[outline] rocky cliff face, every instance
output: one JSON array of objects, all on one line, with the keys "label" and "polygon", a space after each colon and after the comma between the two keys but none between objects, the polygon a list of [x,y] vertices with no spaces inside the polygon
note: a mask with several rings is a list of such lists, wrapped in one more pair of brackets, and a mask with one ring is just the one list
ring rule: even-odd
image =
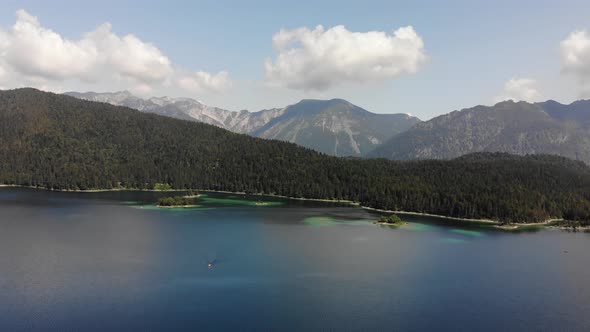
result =
[{"label": "rocky cliff face", "polygon": [[109,93],[101,93],[89,92],[85,93],[71,92],[65,94],[87,100],[107,103],[119,106],[124,106],[145,112],[152,113],[188,120],[196,121],[214,125],[229,130],[240,133],[248,133],[257,129],[272,119],[282,114],[283,109],[277,109],[265,110],[258,112],[249,112],[245,110],[238,112],[234,112],[219,108],[206,105],[196,100],[188,98],[155,97],[147,99],[139,98],[126,91],[121,92]]}]

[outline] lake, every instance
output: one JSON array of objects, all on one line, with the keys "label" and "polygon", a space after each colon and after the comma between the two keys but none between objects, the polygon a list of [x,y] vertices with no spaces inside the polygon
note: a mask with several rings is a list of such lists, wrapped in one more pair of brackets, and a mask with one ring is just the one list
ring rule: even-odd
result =
[{"label": "lake", "polygon": [[265,330],[288,331],[339,330],[469,331],[590,330],[590,234],[555,230],[515,233],[449,225],[443,220],[412,216],[403,217],[409,224],[399,228],[373,225],[378,216],[360,208],[335,204],[267,198],[277,204],[257,207],[258,198],[237,195],[208,193],[200,199],[199,207],[188,209],[160,209],[153,206],[159,197],[171,195],[151,192],[62,193],[29,189],[0,188],[0,331],[54,331],[237,330],[244,331]]}]

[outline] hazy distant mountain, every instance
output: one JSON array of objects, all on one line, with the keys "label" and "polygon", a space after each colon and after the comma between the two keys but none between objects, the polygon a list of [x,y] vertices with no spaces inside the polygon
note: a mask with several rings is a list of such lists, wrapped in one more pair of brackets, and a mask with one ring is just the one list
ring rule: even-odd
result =
[{"label": "hazy distant mountain", "polygon": [[377,146],[393,136],[408,129],[420,121],[418,118],[403,114],[377,114],[369,112],[342,99],[333,99],[331,100],[303,100],[298,103],[287,107],[282,114],[273,119],[265,125],[251,133],[254,136],[293,142],[328,154],[342,156],[361,156],[372,150]]},{"label": "hazy distant mountain", "polygon": [[411,129],[394,137],[373,151],[369,156],[396,159],[448,159],[474,152],[506,152],[519,155],[540,153],[560,155],[590,163],[590,100],[581,100],[567,106],[553,101],[532,104],[525,102],[504,101],[491,107],[479,106],[443,115],[417,125]]},{"label": "hazy distant mountain", "polygon": [[536,104],[552,117],[558,120],[576,123],[585,128],[590,128],[590,100],[579,100],[567,105],[562,104],[552,100],[550,100],[545,102]]},{"label": "hazy distant mountain", "polygon": [[283,109],[275,109],[265,110],[258,112],[250,112],[245,110],[238,112],[234,112],[219,108],[206,105],[196,100],[188,98],[153,97],[148,99],[144,99],[137,97],[126,91],[121,92],[107,93],[85,92],[87,93],[71,92],[64,93],[67,95],[86,100],[103,102],[119,106],[124,106],[145,112],[163,115],[186,120],[191,120],[211,124],[232,131],[240,133],[248,133],[262,126],[272,119],[282,114]]},{"label": "hazy distant mountain", "polygon": [[396,134],[408,129],[421,120],[405,114],[374,114],[341,99],[325,100],[305,100],[285,108],[278,108],[253,112],[246,111],[234,112],[205,105],[198,101],[188,98],[172,98],[166,97],[143,99],[137,97],[126,91],[111,93],[101,93],[89,92],[85,93],[71,92],[65,94],[86,100],[103,102],[119,106],[125,106],[145,112],[160,114],[181,119],[199,121],[240,133],[245,133],[258,137],[288,141],[328,154],[342,156],[362,156]]}]

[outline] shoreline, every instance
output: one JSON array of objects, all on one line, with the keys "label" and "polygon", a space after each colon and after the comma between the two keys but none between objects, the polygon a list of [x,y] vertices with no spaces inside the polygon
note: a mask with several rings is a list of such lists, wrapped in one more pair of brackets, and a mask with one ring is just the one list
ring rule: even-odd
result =
[{"label": "shoreline", "polygon": [[[360,206],[360,203],[348,200],[324,199],[307,198],[295,197],[285,196],[283,195],[269,194],[253,193],[239,192],[223,191],[217,190],[195,190],[201,192],[210,192],[217,193],[234,194],[254,196],[282,198],[291,200],[308,201],[326,202],[331,203],[339,203],[346,204],[354,206]],[[183,189],[179,191],[184,191]]]},{"label": "shoreline", "polygon": [[377,220],[377,222],[373,222],[373,224],[381,226],[398,227],[400,227],[408,224],[408,223],[403,221],[398,223],[379,222]]},{"label": "shoreline", "polygon": [[574,229],[573,227],[569,226],[556,226],[546,225],[542,227],[545,227],[546,229],[561,230],[565,230],[575,232],[590,232],[590,226],[579,226]]},{"label": "shoreline", "polygon": [[198,195],[186,195],[181,197],[189,199],[196,198],[203,196],[200,194],[196,194]]},{"label": "shoreline", "polygon": [[193,204],[191,205],[182,205],[166,206],[156,205],[156,207],[164,209],[169,208],[194,208],[199,207],[199,205]]},{"label": "shoreline", "polygon": [[438,218],[451,220],[465,222],[472,222],[486,223],[492,225],[498,225],[502,224],[498,221],[487,219],[475,219],[454,217],[434,214],[418,212],[414,212],[397,210],[388,210],[362,206],[362,208],[367,210],[386,213],[400,214],[405,215],[421,216]]},{"label": "shoreline", "polygon": [[7,188],[21,188],[36,189],[57,192],[85,193],[113,192],[127,191],[134,192],[180,192],[187,191],[189,190],[167,190],[145,189],[124,188],[102,189],[89,189],[81,190],[59,189],[52,189],[43,187],[27,186],[20,185],[0,184],[0,188],[6,187]]},{"label": "shoreline", "polygon": [[[245,195],[265,197],[273,197],[291,200],[308,201],[345,204],[362,208],[369,211],[407,215],[431,217],[469,223],[479,223],[486,224],[497,229],[509,231],[522,229],[528,227],[544,227],[550,229],[572,230],[572,227],[562,226],[551,226],[550,223],[564,220],[552,218],[542,222],[536,223],[515,223],[503,224],[497,220],[487,219],[464,218],[418,212],[380,209],[361,205],[360,203],[349,200],[323,199],[292,197],[281,195],[255,193],[237,192],[218,190],[188,189],[176,189],[164,190],[123,188],[103,189],[74,190],[58,189],[52,189],[41,187],[28,186],[4,184],[0,184],[0,188],[6,187],[11,188],[24,188],[35,189],[59,192],[86,193],[115,192],[123,191],[138,192],[185,192],[191,190],[199,192],[204,192]],[[582,231],[590,231],[590,226],[586,227],[577,227]],[[186,206],[173,206],[173,208],[180,208]],[[169,207],[160,207],[164,209]]]},{"label": "shoreline", "polygon": [[[542,222],[534,223],[510,223],[506,224],[490,219],[461,218],[427,213],[403,211],[397,210],[388,210],[362,206],[363,209],[379,212],[406,215],[430,217],[474,224],[475,223],[486,224],[486,226],[490,226],[496,229],[507,231],[516,231],[525,229],[531,227],[541,227],[549,229],[572,230],[572,227],[564,226],[552,226],[551,223],[558,221],[563,221],[564,219],[551,218]],[[590,227],[583,226],[576,228],[581,231],[590,231]],[[375,224],[381,224],[380,222]]]},{"label": "shoreline", "polygon": [[[168,192],[172,193],[177,192],[186,192],[191,190],[199,192],[205,192],[229,194],[233,194],[254,196],[284,198],[284,199],[304,201],[312,201],[347,204],[355,206],[360,206],[360,203],[348,200],[323,199],[292,197],[282,195],[270,194],[252,193],[217,190],[193,189],[176,189],[164,190],[148,189],[126,188],[100,189],[71,190],[69,189],[52,189],[43,187],[27,186],[20,185],[0,184],[0,188],[4,187],[11,188],[23,188],[34,189],[58,192],[79,193],[89,193],[112,192],[119,192],[123,191],[136,192],[159,192],[164,193]],[[189,198],[202,196],[200,194],[195,196],[182,196]]]}]

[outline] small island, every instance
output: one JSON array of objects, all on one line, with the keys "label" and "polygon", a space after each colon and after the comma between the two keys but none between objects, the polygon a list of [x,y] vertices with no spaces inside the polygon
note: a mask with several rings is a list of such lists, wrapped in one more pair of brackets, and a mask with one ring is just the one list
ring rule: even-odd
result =
[{"label": "small island", "polygon": [[401,219],[400,217],[395,214],[391,214],[393,215],[385,216],[381,216],[378,221],[374,223],[380,225],[393,226],[401,226],[405,224]]},{"label": "small island", "polygon": [[182,197],[192,199],[194,198],[197,198],[201,196],[199,192],[191,190],[189,190],[185,196]]},{"label": "small island", "polygon": [[196,207],[196,201],[195,199],[191,197],[181,196],[177,196],[173,197],[166,197],[160,198],[157,206],[161,208],[174,208],[185,207],[183,208],[190,207]]}]

